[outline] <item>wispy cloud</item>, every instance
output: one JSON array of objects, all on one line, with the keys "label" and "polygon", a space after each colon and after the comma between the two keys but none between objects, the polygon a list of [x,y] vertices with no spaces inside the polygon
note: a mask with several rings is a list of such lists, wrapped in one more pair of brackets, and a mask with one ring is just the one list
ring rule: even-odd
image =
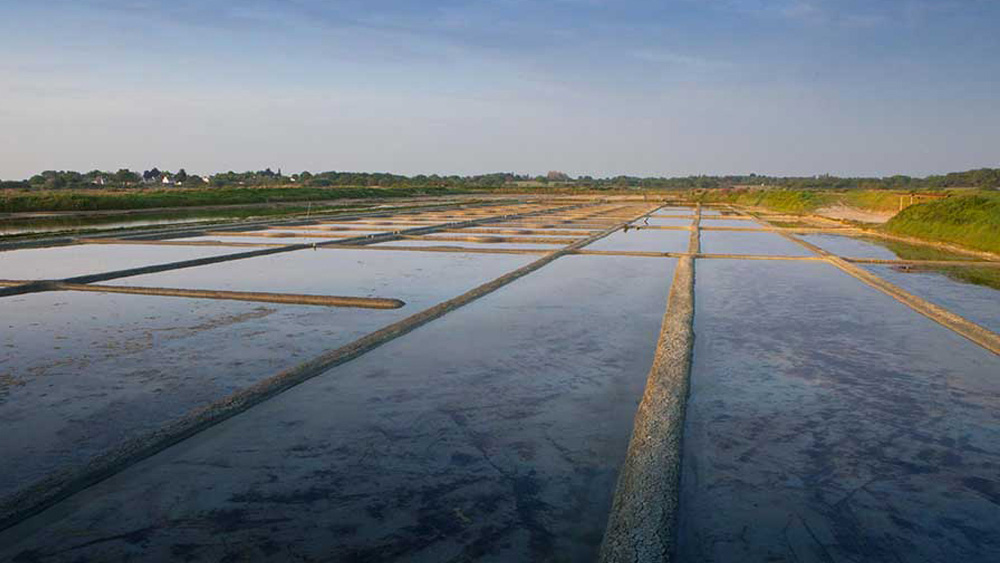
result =
[{"label": "wispy cloud", "polygon": [[732,66],[729,62],[712,59],[668,50],[648,48],[633,50],[630,54],[634,59],[643,62],[680,68],[698,70],[716,70]]}]

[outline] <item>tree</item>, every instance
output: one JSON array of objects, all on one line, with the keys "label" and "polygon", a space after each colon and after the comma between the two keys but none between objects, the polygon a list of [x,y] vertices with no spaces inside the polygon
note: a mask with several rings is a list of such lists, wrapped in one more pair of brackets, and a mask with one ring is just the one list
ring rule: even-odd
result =
[{"label": "tree", "polygon": [[130,185],[138,183],[141,179],[138,174],[127,169],[119,169],[113,176],[113,181],[120,185]]},{"label": "tree", "polygon": [[184,184],[187,181],[189,177],[185,169],[181,168],[174,176],[174,180],[178,183]]}]

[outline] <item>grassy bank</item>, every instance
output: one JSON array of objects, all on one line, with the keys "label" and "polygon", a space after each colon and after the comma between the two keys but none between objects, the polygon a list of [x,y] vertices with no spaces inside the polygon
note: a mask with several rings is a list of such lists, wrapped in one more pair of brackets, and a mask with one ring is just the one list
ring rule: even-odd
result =
[{"label": "grassy bank", "polygon": [[[964,190],[951,192],[950,197],[915,204],[905,208],[880,228],[888,233],[931,241],[957,244],[967,248],[1000,254],[1000,192]],[[834,191],[772,190],[740,190],[703,192],[695,197],[704,203],[725,203],[766,208],[773,211],[792,214],[810,214],[826,207],[843,206],[874,212],[894,212],[899,209],[901,196],[907,204],[907,195],[900,192],[880,190]]]},{"label": "grassy bank", "polygon": [[[904,260],[946,261],[955,260],[968,260],[968,256],[932,247],[893,240],[863,237],[862,240],[884,247],[888,249]],[[1000,289],[1000,268],[982,268],[963,266],[926,266],[915,269],[941,273],[955,280],[967,283]]]},{"label": "grassy bank", "polygon": [[189,189],[178,188],[164,189],[152,189],[57,191],[0,190],[0,212],[96,211],[186,207],[291,202],[324,201],[347,199],[364,199],[454,195],[468,192],[454,188],[383,188],[361,187],[311,188],[290,187],[274,188],[206,188]]},{"label": "grassy bank", "polygon": [[973,195],[960,196],[907,207],[882,227],[886,232],[899,235],[910,236],[927,240],[958,244],[966,247],[1000,254],[1000,193],[981,192]]},{"label": "grassy bank", "polygon": [[699,194],[696,198],[705,203],[726,203],[767,208],[779,212],[794,214],[812,213],[824,207],[843,206],[874,212],[892,212],[898,210],[901,196],[900,192],[881,190],[841,190],[835,191],[770,189],[768,190],[744,190],[710,191]]}]

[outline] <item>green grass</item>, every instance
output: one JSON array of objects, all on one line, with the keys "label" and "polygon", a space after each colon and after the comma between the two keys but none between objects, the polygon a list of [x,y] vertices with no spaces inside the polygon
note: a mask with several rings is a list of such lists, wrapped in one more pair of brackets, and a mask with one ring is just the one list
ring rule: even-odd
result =
[{"label": "green grass", "polygon": [[702,194],[699,199],[704,203],[730,203],[749,206],[763,207],[784,213],[801,214],[812,212],[835,201],[834,196],[827,192],[792,190],[755,190],[751,191],[730,192],[712,191]]},{"label": "green grass", "polygon": [[996,253],[1000,253],[1000,193],[981,192],[971,195],[958,196],[916,205],[906,208],[882,227],[888,233],[956,244],[973,249]]},{"label": "green grass", "polygon": [[961,260],[969,260],[974,258],[967,255],[952,252],[931,246],[873,237],[869,237],[861,236],[860,240],[884,247],[891,251],[903,260],[938,261]]},{"label": "green grass", "polygon": [[767,220],[770,224],[776,227],[783,228],[815,228],[819,226],[817,224],[803,221],[789,221]]},{"label": "green grass", "polygon": [[[952,243],[971,249],[1000,254],[1000,192],[963,190],[950,193],[950,197],[912,205],[897,214],[881,228],[888,233],[913,237],[930,241]],[[830,191],[773,190],[711,191],[700,194],[697,199],[705,203],[727,203],[761,207],[787,214],[807,214],[831,205],[842,205],[870,211],[896,211],[899,207],[901,192],[884,190]]]},{"label": "green grass", "polygon": [[763,207],[784,213],[797,214],[812,213],[823,207],[839,205],[875,212],[896,212],[900,205],[900,198],[908,195],[898,191],[886,190],[806,190],[760,189],[758,190],[724,191],[711,191],[701,194],[700,198],[704,203],[721,202]]},{"label": "green grass", "polygon": [[1000,290],[1000,268],[953,267],[940,267],[933,269],[942,273],[955,280],[967,283],[989,287]]},{"label": "green grass", "polygon": [[897,192],[889,191],[883,191],[865,190],[863,191],[850,191],[838,194],[838,200],[844,205],[866,210],[884,212],[895,212],[899,210],[901,194]]},{"label": "green grass", "polygon": [[271,188],[206,188],[191,189],[157,189],[149,190],[137,189],[113,191],[56,191],[0,190],[0,212],[90,211],[121,210],[248,204],[261,204],[286,202],[327,201],[331,200],[411,197],[429,195],[437,196],[468,193],[454,188],[383,188],[361,187],[311,188],[297,187]]},{"label": "green grass", "polygon": [[[928,246],[877,238],[861,237],[861,239],[884,247],[890,250],[903,260],[947,261],[952,260],[967,260],[971,257]],[[964,266],[922,266],[916,267],[910,266],[911,270],[922,271],[930,271],[940,273],[956,281],[1000,289],[1000,268],[983,268]]]}]

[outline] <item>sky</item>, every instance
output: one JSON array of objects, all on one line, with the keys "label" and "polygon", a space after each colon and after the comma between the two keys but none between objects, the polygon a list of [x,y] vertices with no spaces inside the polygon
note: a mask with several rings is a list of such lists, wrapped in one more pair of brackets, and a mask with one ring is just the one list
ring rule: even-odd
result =
[{"label": "sky", "polygon": [[409,174],[542,173],[555,169],[574,175],[678,176],[696,174],[858,175],[929,174],[1000,165],[1000,0],[242,0],[3,0],[0,4],[0,179],[21,179],[45,169],[185,169],[191,173],[274,168],[285,172],[339,170]]}]

